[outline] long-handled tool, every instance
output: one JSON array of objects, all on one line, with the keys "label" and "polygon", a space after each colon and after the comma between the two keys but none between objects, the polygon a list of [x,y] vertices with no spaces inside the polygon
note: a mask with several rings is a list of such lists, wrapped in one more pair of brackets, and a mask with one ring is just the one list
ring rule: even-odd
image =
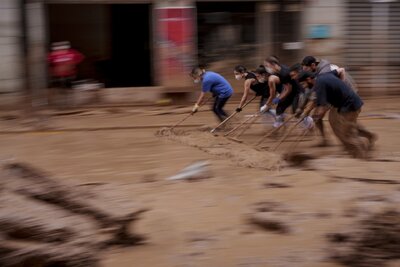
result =
[{"label": "long-handled tool", "polygon": [[290,146],[288,150],[282,155],[283,159],[291,163],[292,166],[299,166],[301,165],[308,160],[313,159],[314,157],[308,153],[300,152],[294,152],[295,149],[298,144],[303,140],[305,135],[310,132],[311,128],[306,128],[295,141],[294,145]]},{"label": "long-handled tool", "polygon": [[276,116],[276,114],[271,112],[271,110],[269,110],[262,112],[258,112],[257,115],[254,116],[252,121],[246,126],[248,127],[244,127],[241,132],[238,133],[235,137],[236,140],[240,142],[241,142],[238,138],[246,132],[256,121],[260,116],[266,113],[268,113],[274,117]]},{"label": "long-handled tool", "polygon": [[[243,124],[247,123],[243,129],[239,133],[232,137],[230,136],[225,136],[229,139],[236,142],[240,143],[244,142],[238,138],[245,132],[245,131],[249,129],[252,124],[256,121],[259,116],[259,114],[254,114],[254,115],[245,120],[242,124],[239,125],[239,127],[243,125]],[[249,120],[253,120],[248,123]],[[234,127],[237,128],[239,128],[238,127]]]},{"label": "long-handled tool", "polygon": [[191,116],[192,116],[195,114],[192,112],[188,114],[178,122],[169,128],[168,130],[173,130],[174,128],[178,126]]},{"label": "long-handled tool", "polygon": [[294,151],[297,146],[303,139],[306,134],[309,133],[310,129],[311,128],[307,128],[303,130],[303,131],[295,141],[293,145],[289,147],[289,148],[286,153],[287,154],[288,154]]},{"label": "long-handled tool", "polygon": [[282,124],[277,127],[272,129],[263,136],[255,143],[254,142],[254,146],[256,146],[260,145],[263,141],[274,133],[278,131],[279,129],[285,125],[294,118],[295,115],[293,114],[294,115],[290,115],[287,120],[285,120]]},{"label": "long-handled tool", "polygon": [[[236,115],[238,112],[236,111],[233,113],[209,132],[214,133],[216,129],[217,129],[223,125]],[[254,96],[254,97],[244,104],[242,107],[243,108],[253,101],[257,96]]]},{"label": "long-handled tool", "polygon": [[[181,124],[185,121],[190,117],[194,115],[194,112],[191,112],[188,114],[183,118],[172,126],[167,128],[163,128],[157,131],[156,134],[157,136],[161,136],[166,135],[172,132],[172,130]],[[206,99],[206,100],[200,107],[205,105],[212,97],[210,97]]]},{"label": "long-handled tool", "polygon": [[252,119],[254,119],[259,116],[260,112],[258,112],[254,114],[249,117],[244,121],[238,125],[228,132],[223,135],[226,136],[227,136],[234,132],[242,126]]},{"label": "long-handled tool", "polygon": [[272,150],[273,151],[275,151],[285,140],[289,135],[297,126],[298,125],[305,119],[303,118],[302,118],[296,122],[286,133],[280,140],[277,144]]},{"label": "long-handled tool", "polygon": [[[193,112],[191,112],[183,118],[174,125],[167,130],[172,130],[176,127],[178,126],[190,117],[194,115],[195,113]],[[204,106],[212,97],[208,97],[210,98],[207,98],[205,102],[202,102],[204,103],[200,105],[200,107]]]}]

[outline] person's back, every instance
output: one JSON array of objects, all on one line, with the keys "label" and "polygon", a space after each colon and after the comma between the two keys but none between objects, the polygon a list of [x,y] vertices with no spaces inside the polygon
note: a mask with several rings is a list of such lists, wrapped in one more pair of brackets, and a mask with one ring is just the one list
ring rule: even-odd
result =
[{"label": "person's back", "polygon": [[206,92],[210,91],[212,94],[221,98],[226,98],[231,96],[233,92],[233,88],[232,87],[226,79],[219,74],[211,71],[206,71],[204,74],[202,82],[202,92]]},{"label": "person's back", "polygon": [[297,81],[293,79],[292,78],[290,74],[290,69],[289,67],[285,65],[281,65],[281,70],[278,76],[280,78],[282,86],[284,84],[289,84],[292,86],[292,90],[291,94],[297,94],[301,91],[301,87]]},{"label": "person's back", "polygon": [[318,75],[330,72],[333,70],[331,66],[332,65],[328,60],[322,59],[321,59],[318,64],[316,70],[316,75]]},{"label": "person's back", "polygon": [[204,97],[206,93],[211,92],[214,98],[213,111],[218,118],[222,122],[229,116],[223,109],[226,103],[233,93],[233,90],[231,86],[228,81],[219,74],[211,71],[207,71],[202,67],[198,66],[193,68],[190,74],[195,84],[201,82],[202,87],[201,92],[197,100],[192,109],[192,114],[196,112],[200,106],[203,101]]},{"label": "person's back", "polygon": [[246,77],[245,79],[255,79],[257,82],[255,84],[251,84],[250,87],[256,94],[256,95],[261,96],[267,97],[269,96],[269,92],[268,83],[266,82],[258,82],[258,81],[255,74],[251,72],[249,72]]},{"label": "person's back", "polygon": [[79,63],[83,60],[84,56],[76,50],[70,48],[69,42],[62,42],[60,43],[54,43],[52,49],[53,51],[49,53],[48,57],[48,61],[50,66],[51,75],[54,77],[59,78],[71,77],[75,76],[77,71],[76,68]]},{"label": "person's back", "polygon": [[329,104],[337,108],[338,108],[338,112],[344,112],[355,111],[361,108],[363,103],[360,97],[350,88],[341,80],[335,75],[335,71],[318,75],[314,89],[315,89],[317,96],[317,106],[323,106]]}]

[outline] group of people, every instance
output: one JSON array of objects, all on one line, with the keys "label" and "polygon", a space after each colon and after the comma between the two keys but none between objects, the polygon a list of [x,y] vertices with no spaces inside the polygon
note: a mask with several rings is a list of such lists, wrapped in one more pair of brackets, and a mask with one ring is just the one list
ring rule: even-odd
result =
[{"label": "group of people", "polygon": [[[275,55],[265,59],[263,63],[253,71],[249,71],[245,66],[239,65],[234,68],[233,72],[236,80],[244,80],[244,88],[243,95],[235,112],[241,112],[246,105],[250,92],[260,97],[259,113],[272,115],[274,119],[273,127],[281,127],[285,122],[285,112],[291,107],[292,114],[302,122],[306,128],[311,128],[315,125],[321,134],[322,138],[320,146],[328,145],[323,124],[324,115],[329,111],[329,122],[334,133],[343,144],[347,151],[355,158],[368,158],[368,153],[373,147],[377,137],[359,124],[357,121],[363,102],[358,94],[353,81],[344,69],[332,64],[326,60],[316,58],[312,56],[306,56],[301,62],[289,67],[281,63]],[[201,83],[202,90],[200,95],[193,107],[192,112],[196,113],[204,100],[207,92],[211,92],[214,98],[213,111],[221,122],[229,116],[224,110],[225,105],[233,93],[233,88],[226,79],[219,74],[200,67],[195,67],[190,74],[195,83]]]}]

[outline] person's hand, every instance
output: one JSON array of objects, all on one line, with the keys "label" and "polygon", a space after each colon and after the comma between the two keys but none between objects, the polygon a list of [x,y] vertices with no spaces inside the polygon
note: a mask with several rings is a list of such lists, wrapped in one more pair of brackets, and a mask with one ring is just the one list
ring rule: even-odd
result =
[{"label": "person's hand", "polygon": [[295,117],[298,118],[302,115],[303,111],[301,108],[297,108],[295,112]]},{"label": "person's hand", "polygon": [[273,104],[279,104],[280,100],[279,98],[274,98],[272,101]]},{"label": "person's hand", "polygon": [[313,120],[314,121],[316,122],[322,119],[322,117],[318,114],[314,114],[311,116]]},{"label": "person's hand", "polygon": [[314,121],[311,116],[307,116],[303,118],[303,124],[304,128],[309,129],[315,128],[314,127]]},{"label": "person's hand", "polygon": [[260,109],[260,113],[263,113],[269,110],[269,106],[267,104],[263,105]]},{"label": "person's hand", "polygon": [[240,108],[239,106],[237,109],[236,107],[236,112],[241,112],[242,110],[241,106]]},{"label": "person's hand", "polygon": [[192,109],[192,113],[196,113],[198,111],[199,107],[200,106],[196,103],[193,107]]}]

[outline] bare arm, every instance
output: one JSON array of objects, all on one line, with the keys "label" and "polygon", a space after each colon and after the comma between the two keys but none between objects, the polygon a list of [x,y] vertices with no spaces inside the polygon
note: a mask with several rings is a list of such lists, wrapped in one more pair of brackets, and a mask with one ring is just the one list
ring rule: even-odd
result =
[{"label": "bare arm", "polygon": [[266,103],[269,107],[270,106],[272,105],[272,101],[275,97],[276,93],[276,83],[277,85],[280,81],[279,77],[275,76],[276,75],[271,75],[268,79],[268,83],[270,91],[270,95]]},{"label": "bare arm", "polygon": [[283,100],[291,93],[292,89],[292,85],[288,83],[286,84],[284,84],[283,88],[283,92],[281,93],[279,97],[281,101],[282,100]]},{"label": "bare arm", "polygon": [[310,100],[311,101],[308,101],[304,108],[304,110],[302,114],[302,117],[304,117],[308,116],[315,107],[316,105],[314,101]]},{"label": "bare arm", "polygon": [[346,73],[344,68],[340,68],[336,69],[336,70],[338,74],[338,76],[343,82],[345,79],[345,77]]},{"label": "bare arm", "polygon": [[239,108],[243,107],[243,106],[245,103],[247,99],[250,89],[250,87],[252,83],[255,80],[253,79],[247,79],[246,81],[245,79],[244,86],[244,92],[239,105]]},{"label": "bare arm", "polygon": [[316,107],[313,117],[316,119],[321,119],[325,116],[326,112],[331,108],[328,106],[319,106],[317,107]]}]

